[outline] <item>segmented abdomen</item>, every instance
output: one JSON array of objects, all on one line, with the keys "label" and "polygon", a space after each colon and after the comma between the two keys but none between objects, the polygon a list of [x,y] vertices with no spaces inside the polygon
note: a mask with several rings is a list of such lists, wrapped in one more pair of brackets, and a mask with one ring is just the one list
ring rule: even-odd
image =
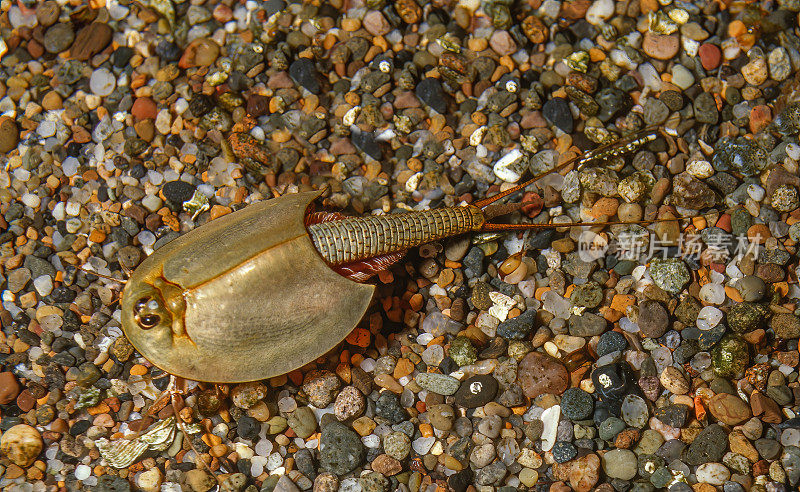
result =
[{"label": "segmented abdomen", "polygon": [[326,261],[332,265],[339,265],[403,250],[443,238],[477,230],[484,224],[484,217],[481,211],[474,207],[454,207],[379,216],[356,217],[310,225],[308,229],[315,247]]}]

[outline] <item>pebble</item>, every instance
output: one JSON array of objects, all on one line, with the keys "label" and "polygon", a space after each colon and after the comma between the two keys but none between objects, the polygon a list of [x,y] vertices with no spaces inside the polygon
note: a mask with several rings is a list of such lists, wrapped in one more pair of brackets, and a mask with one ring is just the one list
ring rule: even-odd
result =
[{"label": "pebble", "polygon": [[638,325],[643,335],[652,338],[659,338],[665,333],[669,325],[669,316],[665,308],[659,302],[652,300],[643,301],[639,306],[639,310]]},{"label": "pebble", "polygon": [[113,74],[107,69],[103,68],[99,68],[92,73],[89,82],[89,87],[93,94],[103,97],[110,95],[116,87],[116,80]]},{"label": "pebble", "polygon": [[531,352],[526,355],[519,364],[518,375],[518,382],[528,398],[533,398],[546,393],[559,395],[567,389],[569,382],[569,376],[565,367],[555,359],[547,355],[536,352]]},{"label": "pebble", "polygon": [[448,375],[435,373],[420,373],[415,376],[415,380],[421,387],[438,394],[447,396],[455,394],[461,385],[459,381],[453,377]]},{"label": "pebble", "polygon": [[31,426],[24,424],[18,424],[5,431],[0,438],[0,452],[11,460],[15,465],[25,468],[31,465],[37,459],[43,448],[43,443],[42,438],[38,430]]},{"label": "pebble", "polygon": [[320,461],[322,468],[338,475],[349,473],[354,470],[363,462],[365,456],[363,444],[357,434],[342,424],[335,422],[331,422],[322,428],[320,442],[321,446]]},{"label": "pebble", "polygon": [[455,402],[458,406],[466,408],[476,408],[484,405],[492,401],[497,393],[499,385],[496,379],[490,375],[476,375],[463,381],[454,396]]},{"label": "pebble", "polygon": [[15,149],[19,140],[19,131],[16,123],[13,118],[6,116],[0,116],[0,153],[5,154],[10,152]]},{"label": "pebble", "polygon": [[584,391],[578,388],[569,388],[563,393],[561,401],[561,409],[564,415],[571,420],[575,421],[588,419],[592,414],[594,405],[592,397]]},{"label": "pebble", "polygon": [[612,479],[630,480],[635,477],[638,469],[636,456],[632,451],[625,449],[614,449],[609,451],[602,456],[602,464],[604,472]]}]

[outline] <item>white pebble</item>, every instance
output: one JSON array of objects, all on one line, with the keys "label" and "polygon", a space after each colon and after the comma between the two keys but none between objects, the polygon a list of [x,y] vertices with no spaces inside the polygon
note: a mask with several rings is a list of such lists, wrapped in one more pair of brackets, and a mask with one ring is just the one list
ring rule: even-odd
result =
[{"label": "white pebble", "polygon": [[433,445],[436,440],[436,437],[421,437],[412,441],[412,447],[416,453],[422,455],[427,454]]},{"label": "white pebble", "polygon": [[140,243],[144,246],[151,246],[155,243],[156,239],[154,234],[150,231],[144,230],[137,234],[137,238]]},{"label": "white pebble", "polygon": [[270,454],[273,448],[273,444],[270,440],[266,439],[262,439],[255,445],[255,452],[258,456],[262,457],[266,456]]},{"label": "white pebble", "polygon": [[189,104],[184,98],[180,98],[175,102],[173,107],[176,114],[180,115],[185,112],[188,108]]},{"label": "white pebble", "polygon": [[148,210],[153,213],[157,211],[161,208],[163,201],[158,196],[152,195],[147,195],[141,201],[142,205]]},{"label": "white pebble", "polygon": [[543,423],[543,428],[541,437],[542,443],[542,451],[546,452],[551,450],[555,443],[557,437],[558,423],[560,419],[560,405],[555,405],[544,410],[540,418]]},{"label": "white pebble", "polygon": [[15,179],[25,182],[29,179],[31,174],[30,171],[20,167],[20,168],[15,169],[13,173]]},{"label": "white pebble", "polygon": [[696,324],[699,329],[704,330],[708,330],[716,326],[721,322],[723,315],[722,311],[715,307],[711,306],[704,306],[699,312]]},{"label": "white pebble", "polygon": [[688,163],[686,170],[693,176],[700,179],[704,179],[709,177],[714,174],[714,169],[708,161],[702,160],[696,160]]},{"label": "white pebble", "polygon": [[79,215],[80,211],[81,204],[77,202],[73,201],[68,201],[66,205],[66,211],[67,215],[74,217],[76,217]]},{"label": "white pebble", "polygon": [[116,79],[113,73],[111,73],[107,68],[99,68],[92,73],[89,83],[91,92],[98,96],[104,97],[110,95],[116,87]]},{"label": "white pebble", "polygon": [[725,293],[723,285],[713,283],[709,283],[701,287],[699,294],[701,300],[708,303],[717,305],[722,304],[725,300]]},{"label": "white pebble", "polygon": [[76,174],[78,170],[79,165],[79,161],[74,157],[69,156],[63,162],[61,166],[65,176],[70,177]]},{"label": "white pebble", "polygon": [[731,474],[727,467],[721,463],[704,463],[697,467],[695,474],[698,483],[707,483],[712,485],[721,486],[730,478]]},{"label": "white pebble", "polygon": [[600,25],[614,14],[614,4],[613,0],[598,0],[593,2],[586,12],[585,17],[586,21],[593,25]]},{"label": "white pebble", "polygon": [[371,434],[362,438],[362,442],[365,447],[374,449],[380,447],[380,439],[376,434]]},{"label": "white pebble", "polygon": [[690,71],[681,65],[677,64],[672,67],[672,82],[676,85],[682,89],[687,89],[693,85],[695,81],[694,77]]},{"label": "white pebble", "polygon": [[785,150],[788,156],[795,161],[800,160],[800,145],[792,143],[786,145]]},{"label": "white pebble", "polygon": [[81,464],[76,467],[74,472],[76,479],[83,481],[91,475],[91,469],[88,465]]},{"label": "white pebble", "polygon": [[757,202],[759,202],[764,198],[765,194],[765,189],[757,184],[751,184],[747,186],[747,192],[748,196]]},{"label": "white pebble", "polygon": [[522,152],[518,149],[513,149],[497,161],[493,167],[493,171],[496,176],[502,180],[511,183],[517,182],[521,177],[521,173],[524,172],[527,162],[522,160]]},{"label": "white pebble", "polygon": [[52,121],[44,120],[38,125],[37,130],[37,134],[42,137],[45,138],[55,135],[56,131],[56,124]]},{"label": "white pebble", "polygon": [[52,292],[53,286],[52,278],[48,275],[43,275],[34,279],[34,287],[39,295],[43,297],[48,295]]},{"label": "white pebble", "polygon": [[644,63],[638,66],[638,70],[642,77],[645,86],[656,92],[661,91],[663,84],[658,72],[651,63]]},{"label": "white pebble", "polygon": [[360,363],[360,368],[366,372],[369,373],[373,372],[375,367],[375,360],[371,358],[366,358]]},{"label": "white pebble", "polygon": [[165,135],[170,133],[171,121],[171,116],[168,109],[162,109],[157,115],[155,123],[156,130],[160,133]]},{"label": "white pebble", "polygon": [[41,199],[37,195],[30,193],[26,193],[22,195],[21,200],[23,204],[34,209],[38,207],[41,203]]}]

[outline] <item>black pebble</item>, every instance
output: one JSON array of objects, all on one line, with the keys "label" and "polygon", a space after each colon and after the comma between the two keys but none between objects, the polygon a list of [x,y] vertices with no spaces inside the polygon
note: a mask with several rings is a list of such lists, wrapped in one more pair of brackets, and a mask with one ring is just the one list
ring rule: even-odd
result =
[{"label": "black pebble", "polygon": [[557,441],[552,448],[552,452],[554,460],[559,463],[564,463],[571,460],[577,456],[577,450],[575,446],[570,442],[566,441]]},{"label": "black pebble", "polygon": [[318,78],[318,73],[313,61],[307,58],[300,58],[292,63],[289,68],[290,77],[298,84],[314,94],[318,94],[320,91],[320,84]]},{"label": "black pebble", "polygon": [[421,101],[436,111],[443,114],[446,112],[447,106],[444,92],[439,80],[434,78],[426,78],[417,85],[415,93]]},{"label": "black pebble", "polygon": [[397,395],[389,392],[383,392],[376,403],[376,414],[388,420],[392,425],[408,419],[408,415],[405,409],[400,404]]},{"label": "black pebble", "polygon": [[476,375],[462,382],[454,396],[455,402],[458,406],[466,408],[475,408],[480,407],[493,400],[497,393],[499,385],[496,379],[490,375]]},{"label": "black pebble", "polygon": [[176,44],[167,40],[163,40],[156,46],[155,50],[156,54],[165,62],[174,62],[179,60],[182,54],[181,48]]},{"label": "black pebble", "polygon": [[115,50],[111,57],[113,65],[117,68],[123,68],[128,65],[130,60],[134,54],[134,50],[132,48],[125,46],[121,46]]},{"label": "black pebble", "polygon": [[380,146],[373,133],[371,132],[354,131],[351,137],[351,141],[358,149],[376,160],[380,160],[382,157],[382,152]]},{"label": "black pebble", "polygon": [[81,435],[81,434],[85,433],[92,424],[91,420],[78,420],[70,427],[69,431],[70,435],[75,436]]},{"label": "black pebble", "polygon": [[237,423],[237,434],[243,439],[254,441],[258,436],[261,426],[257,420],[248,416],[242,416]]},{"label": "black pebble", "polygon": [[621,408],[621,399],[632,390],[636,388],[634,383],[635,377],[629,367],[626,363],[616,363],[599,367],[592,372],[592,381],[596,389],[600,400],[607,404],[610,410],[613,415],[619,415]]},{"label": "black pebble", "polygon": [[162,192],[167,200],[178,205],[190,200],[194,194],[195,188],[192,184],[179,180],[167,182],[163,187]]},{"label": "black pebble", "polygon": [[558,97],[555,97],[545,102],[542,108],[542,115],[553,124],[566,133],[573,133],[574,122],[570,108],[566,99]]},{"label": "black pebble", "polygon": [[627,342],[625,338],[621,333],[610,331],[601,335],[597,345],[596,352],[599,357],[617,351],[623,351],[627,346]]}]

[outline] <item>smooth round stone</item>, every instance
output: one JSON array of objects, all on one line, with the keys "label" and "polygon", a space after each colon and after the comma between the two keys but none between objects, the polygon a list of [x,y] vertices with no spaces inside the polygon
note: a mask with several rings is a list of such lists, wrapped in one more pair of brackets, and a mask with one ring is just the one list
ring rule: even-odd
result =
[{"label": "smooth round stone", "polygon": [[594,407],[594,401],[590,394],[578,388],[569,388],[563,393],[561,401],[561,409],[565,416],[571,420],[576,421],[588,419],[592,414]]},{"label": "smooth round stone", "polygon": [[530,352],[524,357],[520,363],[518,373],[518,382],[528,398],[534,398],[542,394],[561,394],[568,388],[569,382],[569,375],[564,365],[556,359],[545,354],[537,352]]},{"label": "smooth round stone", "polygon": [[587,22],[593,25],[600,25],[614,14],[614,4],[613,0],[599,0],[593,2],[584,15]]},{"label": "smooth round stone", "polygon": [[710,304],[721,305],[725,300],[725,293],[723,284],[709,283],[701,287],[699,294],[700,300]]},{"label": "smooth round stone", "polygon": [[637,457],[633,452],[627,449],[614,449],[604,454],[602,458],[602,465],[605,472],[608,477],[613,479],[630,480],[636,476],[638,469]]},{"label": "smooth round stone", "polygon": [[667,311],[659,302],[652,300],[646,300],[641,303],[639,307],[639,312],[638,325],[643,335],[650,338],[657,338],[662,336],[666,331],[669,325],[669,315]]},{"label": "smooth round stone", "polygon": [[615,436],[624,430],[626,426],[624,421],[616,417],[609,417],[602,422],[598,428],[598,436],[605,441],[609,441],[615,438]]},{"label": "smooth round stone", "polygon": [[20,132],[14,119],[7,116],[2,116],[0,119],[0,153],[4,154],[12,151],[17,145],[19,141]]},{"label": "smooth round stone", "polygon": [[644,428],[649,418],[647,403],[640,397],[635,395],[626,395],[622,402],[621,411],[621,415],[623,419],[629,426],[639,428]]},{"label": "smooth round stone", "polygon": [[93,72],[90,78],[89,85],[90,89],[95,95],[103,97],[110,95],[114,90],[116,86],[116,79],[113,73],[111,73],[107,68],[99,68]]},{"label": "smooth round stone", "polygon": [[498,381],[490,374],[473,376],[462,382],[458,390],[454,395],[455,403],[459,406],[466,408],[476,408],[484,405],[493,400],[497,393],[499,386]]},{"label": "smooth round stone", "polygon": [[71,24],[67,23],[57,23],[48,28],[44,35],[44,46],[46,51],[53,54],[59,53],[68,49],[75,39],[75,33]]},{"label": "smooth round stone", "polygon": [[0,439],[0,452],[11,460],[15,464],[24,468],[29,466],[35,461],[42,450],[43,444],[41,435],[37,429],[25,424],[18,424],[5,431]]},{"label": "smooth round stone", "polygon": [[721,321],[723,317],[723,314],[721,310],[712,306],[705,306],[699,311],[696,324],[699,329],[704,330],[708,330],[718,325]]},{"label": "smooth round stone", "polygon": [[746,276],[736,281],[736,288],[745,302],[755,302],[761,300],[766,293],[766,285],[763,280],[755,276]]},{"label": "smooth round stone", "polygon": [[704,463],[699,466],[695,472],[695,475],[699,483],[706,483],[717,486],[721,486],[730,478],[731,474],[729,470],[721,463]]}]

